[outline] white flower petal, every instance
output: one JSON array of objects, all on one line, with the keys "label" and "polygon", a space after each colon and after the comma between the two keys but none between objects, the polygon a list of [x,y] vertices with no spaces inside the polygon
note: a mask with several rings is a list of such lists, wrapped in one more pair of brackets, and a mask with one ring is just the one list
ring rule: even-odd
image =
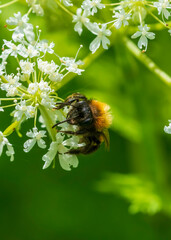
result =
[{"label": "white flower petal", "polygon": [[148,41],[147,38],[145,36],[141,36],[138,42],[138,46],[141,50],[143,45],[144,46],[146,50],[147,48]]},{"label": "white flower petal", "polygon": [[34,146],[36,142],[36,139],[31,139],[27,140],[24,144],[24,152],[29,152]]},{"label": "white flower petal", "polygon": [[142,33],[139,31],[138,31],[132,35],[131,38],[134,39],[141,36]]},{"label": "white flower petal", "polygon": [[44,169],[48,168],[54,159],[57,153],[58,149],[58,144],[57,142],[53,142],[50,144],[50,148],[49,148],[47,153],[42,157],[42,160],[46,162],[45,163],[43,166],[43,170]]},{"label": "white flower petal", "polygon": [[153,40],[155,37],[155,33],[151,32],[148,32],[146,35],[146,37],[150,39],[151,40]]},{"label": "white flower petal", "polygon": [[72,167],[76,168],[77,167],[79,162],[78,161],[78,157],[77,159],[76,155],[65,154],[61,154],[60,156],[59,154],[59,161],[62,168],[67,171],[71,171]]},{"label": "white flower petal", "polygon": [[42,139],[41,139],[37,141],[38,146],[43,149],[46,148],[46,142]]},{"label": "white flower petal", "polygon": [[96,37],[91,43],[89,47],[89,48],[92,53],[95,53],[98,48],[100,47],[101,39],[98,37]]}]

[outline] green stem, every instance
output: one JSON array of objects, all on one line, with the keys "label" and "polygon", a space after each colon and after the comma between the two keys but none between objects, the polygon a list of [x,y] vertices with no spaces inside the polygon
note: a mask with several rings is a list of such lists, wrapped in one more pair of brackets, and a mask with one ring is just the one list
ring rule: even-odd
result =
[{"label": "green stem", "polygon": [[39,109],[44,121],[45,125],[52,140],[52,141],[56,141],[56,129],[54,128],[52,128],[55,123],[54,119],[51,118],[50,113],[49,115],[50,110],[46,109],[43,105],[39,105]]},{"label": "green stem", "polygon": [[14,0],[12,1],[2,5],[0,5],[0,9],[11,5],[15,3],[16,2],[18,2],[18,0]]},{"label": "green stem", "polygon": [[120,3],[110,3],[108,4],[103,4],[106,6],[110,6],[108,7],[112,6],[116,6],[122,4]]},{"label": "green stem", "polygon": [[0,98],[0,101],[11,101],[12,100],[13,101],[19,99],[20,100],[22,98]]},{"label": "green stem", "polygon": [[75,15],[70,11],[63,5],[57,0],[55,0],[58,6],[62,9],[67,13],[72,16]]},{"label": "green stem", "polygon": [[141,62],[152,72],[157,75],[160,79],[168,85],[171,85],[171,77],[157,66],[145,53],[142,53],[140,49],[130,40],[126,37],[124,37],[124,41],[126,46],[131,53]]}]

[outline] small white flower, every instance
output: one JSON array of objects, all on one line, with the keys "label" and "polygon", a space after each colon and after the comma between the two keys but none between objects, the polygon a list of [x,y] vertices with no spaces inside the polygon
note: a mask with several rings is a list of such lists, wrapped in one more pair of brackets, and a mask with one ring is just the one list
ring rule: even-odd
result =
[{"label": "small white flower", "polygon": [[28,50],[27,48],[26,51],[27,57],[34,58],[32,57],[36,57],[40,55],[39,51],[33,46],[29,44],[28,46]]},{"label": "small white flower", "polygon": [[[12,40],[13,38],[14,42],[18,42],[22,43],[25,42],[24,37],[24,33],[18,32],[14,32],[12,36]],[[33,39],[29,41],[35,40]],[[28,36],[29,38],[29,33]]]},{"label": "small white flower", "polygon": [[63,65],[65,65],[67,70],[70,72],[77,73],[79,75],[81,75],[81,71],[82,72],[85,70],[78,68],[79,66],[85,64],[80,60],[76,61],[75,59],[67,57],[64,57],[60,59]]},{"label": "small white flower", "polygon": [[40,4],[36,4],[32,5],[32,11],[34,14],[35,12],[37,16],[43,16],[44,15],[44,11],[42,7],[41,8]]},{"label": "small white flower", "polygon": [[45,69],[48,63],[47,61],[43,61],[42,59],[38,59],[37,61],[38,65],[38,69],[43,72],[44,72]]},{"label": "small white flower", "polygon": [[168,9],[171,9],[171,5],[169,0],[159,0],[158,2],[154,2],[154,7],[156,7],[158,11],[159,16],[161,13],[163,18],[164,16],[167,20],[168,19],[170,15],[170,11],[169,13]]},{"label": "small white flower", "polygon": [[38,83],[30,83],[27,90],[28,92],[29,93],[33,95],[38,91],[39,87]]},{"label": "small white flower", "polygon": [[46,149],[46,144],[44,140],[42,138],[46,137],[46,131],[38,131],[38,130],[35,126],[32,131],[31,129],[30,131],[26,133],[27,136],[31,138],[32,139],[27,140],[24,144],[24,150],[25,152],[29,152],[33,147],[36,143],[36,141],[39,147],[44,149],[45,147]]},{"label": "small white flower", "polygon": [[169,126],[165,126],[164,129],[165,132],[169,134],[171,134],[171,120],[169,120]]},{"label": "small white flower", "polygon": [[37,94],[37,96],[41,98],[41,104],[49,108],[53,108],[55,107],[55,103],[54,99],[49,97],[49,95],[52,91],[51,87],[47,84],[49,83],[47,82],[42,79],[40,82],[41,83],[30,83],[27,90],[30,94],[34,95]]},{"label": "small white flower", "polygon": [[98,12],[96,11],[99,9],[105,8],[105,5],[101,3],[101,0],[87,0],[83,1],[83,2],[81,7],[85,10],[89,12],[88,13],[91,15],[95,15],[93,14]]},{"label": "small white flower", "polygon": [[37,48],[44,53],[44,56],[48,51],[48,53],[53,54],[54,52],[53,48],[54,48],[55,45],[52,41],[48,46],[48,41],[43,40],[41,41],[37,44]]},{"label": "small white flower", "polygon": [[38,61],[38,66],[39,70],[43,72],[45,74],[53,74],[56,70],[58,68],[58,64],[57,66],[52,59],[51,63],[48,63],[48,61],[42,61],[40,58]]},{"label": "small white flower", "polygon": [[15,109],[17,109],[13,112],[14,118],[15,118],[19,121],[24,116],[27,118],[25,119],[32,118],[33,118],[35,114],[35,108],[32,106],[28,105],[27,107],[26,102],[25,100],[22,101],[21,99],[21,102],[16,105]]},{"label": "small white flower", "polygon": [[153,40],[155,38],[155,34],[152,32],[148,32],[150,28],[147,25],[146,23],[144,26],[140,26],[142,25],[138,26],[138,27],[140,31],[138,31],[130,37],[134,39],[135,38],[140,37],[139,41],[138,42],[138,46],[141,50],[143,45],[145,47],[145,51],[147,50],[148,40],[148,39]]},{"label": "small white flower", "polygon": [[77,31],[80,36],[83,30],[82,28],[84,24],[85,26],[89,21],[88,17],[87,19],[88,13],[87,11],[83,11],[83,12],[82,14],[82,9],[80,8],[78,8],[76,14],[78,14],[73,16],[73,21],[71,22],[76,22],[75,26],[74,27],[74,31],[75,29],[76,33]]},{"label": "small white flower", "polygon": [[108,49],[108,45],[110,44],[110,40],[105,36],[109,36],[111,35],[111,31],[109,29],[105,29],[107,28],[107,25],[106,24],[102,24],[100,29],[99,25],[96,23],[89,23],[88,28],[93,34],[97,35],[97,36],[91,43],[89,48],[91,49],[89,50],[93,52],[91,53],[95,53],[98,48],[99,48],[101,43],[102,43],[102,45],[104,49]]},{"label": "small white flower", "polygon": [[70,171],[72,166],[73,167],[76,168],[78,165],[78,160],[76,156],[75,155],[67,154],[68,150],[74,147],[78,147],[78,143],[74,142],[79,140],[72,137],[71,136],[70,141],[64,140],[64,138],[65,136],[60,133],[57,133],[56,136],[56,142],[52,142],[48,151],[42,158],[45,163],[43,167],[43,169],[49,167],[52,162],[57,154],[58,153],[60,163],[62,168],[68,171]]},{"label": "small white flower", "polygon": [[13,145],[9,143],[8,139],[4,136],[2,132],[0,132],[0,156],[2,155],[3,149],[6,144],[7,148],[6,155],[10,157],[10,161],[13,161],[14,159],[14,152],[15,154],[14,149],[12,146]]},{"label": "small white flower", "polygon": [[50,93],[52,91],[49,85],[48,86],[48,82],[41,80],[39,84],[39,87],[40,91]]},{"label": "small white flower", "polygon": [[6,96],[9,97],[13,97],[17,95],[18,93],[18,91],[16,87],[10,86],[7,91],[7,92]]},{"label": "small white flower", "polygon": [[49,94],[43,93],[42,92],[40,96],[42,100],[41,101],[41,105],[45,106],[46,108],[51,109],[55,108],[56,104],[56,102],[54,98],[51,98],[47,95]]},{"label": "small white flower", "polygon": [[54,72],[49,75],[49,79],[54,82],[58,82],[62,81],[63,77],[63,74],[61,74],[57,71],[58,72]]},{"label": "small white flower", "polygon": [[16,96],[16,95],[18,92],[17,86],[18,87],[22,84],[20,83],[19,82],[19,77],[17,76],[15,76],[11,74],[12,75],[8,75],[7,74],[6,79],[8,82],[9,83],[2,83],[1,85],[1,89],[6,91],[7,92],[6,96],[8,97],[9,96]]},{"label": "small white flower", "polygon": [[[63,0],[63,4],[68,7],[69,6],[73,6],[72,2],[69,0]],[[60,1],[61,3],[61,0]]]},{"label": "small white flower", "polygon": [[34,66],[35,64],[30,62],[21,60],[20,62],[20,66],[22,70],[22,73],[29,75],[33,72],[34,72]]},{"label": "small white flower", "polygon": [[27,23],[29,19],[27,14],[26,13],[23,17],[19,11],[18,13],[14,13],[14,17],[11,17],[6,21],[9,25],[16,26],[15,28],[9,30],[14,31],[14,32],[12,37],[15,42],[16,40],[16,34],[18,37],[18,34],[24,34],[27,40],[30,42],[34,41],[35,37],[35,35],[33,31],[33,27],[32,24],[28,23]]},{"label": "small white flower", "polygon": [[118,29],[122,26],[122,24],[125,26],[129,24],[127,20],[129,20],[131,18],[131,14],[129,14],[125,13],[125,10],[123,9],[121,10],[118,11],[120,12],[113,12],[116,14],[112,16],[114,17],[112,18],[116,18],[115,22],[114,23],[115,28]]},{"label": "small white flower", "polygon": [[6,46],[9,48],[5,50],[5,52],[7,55],[11,55],[12,56],[17,57],[18,54],[23,57],[27,57],[28,55],[24,52],[26,52],[26,50],[25,46],[21,45],[23,44],[19,44],[18,46],[13,43],[11,42],[13,41],[10,41],[4,40],[4,44],[3,47]]}]

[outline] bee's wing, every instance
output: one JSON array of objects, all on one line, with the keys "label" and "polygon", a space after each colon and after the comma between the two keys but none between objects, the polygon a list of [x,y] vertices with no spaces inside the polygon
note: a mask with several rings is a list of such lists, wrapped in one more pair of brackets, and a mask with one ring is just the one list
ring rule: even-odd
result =
[{"label": "bee's wing", "polygon": [[103,134],[105,143],[105,147],[107,151],[109,151],[110,145],[110,138],[109,134],[108,129],[104,129],[106,130],[103,130]]}]

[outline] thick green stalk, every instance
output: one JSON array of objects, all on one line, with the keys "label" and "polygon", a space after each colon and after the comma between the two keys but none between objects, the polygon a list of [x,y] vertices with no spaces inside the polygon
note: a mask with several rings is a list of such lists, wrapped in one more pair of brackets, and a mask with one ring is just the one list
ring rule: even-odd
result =
[{"label": "thick green stalk", "polygon": [[49,110],[44,107],[45,106],[39,105],[39,109],[43,118],[45,125],[52,140],[52,141],[56,141],[56,129],[54,128],[52,128],[55,123],[54,119],[52,119],[52,117],[50,115]]},{"label": "thick green stalk", "polygon": [[171,77],[157,66],[148,56],[144,53],[130,40],[126,37],[124,37],[124,42],[129,51],[141,62],[152,72],[156,75],[164,82],[168,85],[170,86],[171,84]]}]

